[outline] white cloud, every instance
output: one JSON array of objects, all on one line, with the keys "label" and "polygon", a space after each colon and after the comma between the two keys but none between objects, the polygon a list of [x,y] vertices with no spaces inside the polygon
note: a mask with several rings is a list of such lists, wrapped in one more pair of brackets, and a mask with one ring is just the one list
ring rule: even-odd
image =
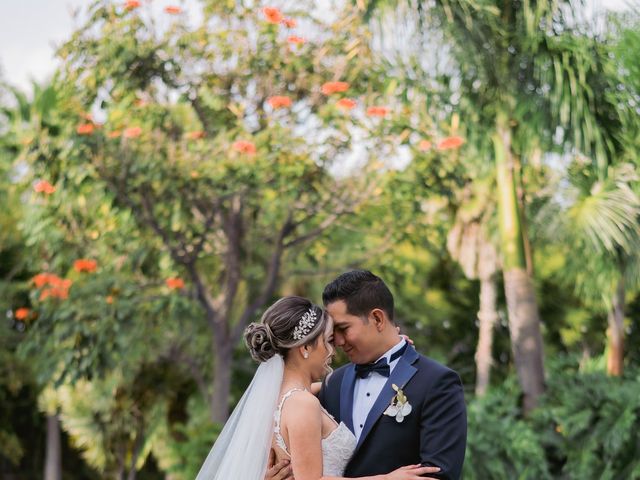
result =
[{"label": "white cloud", "polygon": [[[31,78],[41,82],[53,73],[57,63],[55,49],[68,38],[77,26],[78,21],[72,17],[72,11],[79,9],[83,10],[93,2],[89,0],[0,0],[0,67],[3,79],[17,86],[27,87]],[[156,14],[160,14],[166,5],[183,5],[188,12],[198,10],[198,2],[194,0],[143,0],[143,8],[150,9]],[[117,4],[124,4],[124,0],[113,0]]]}]

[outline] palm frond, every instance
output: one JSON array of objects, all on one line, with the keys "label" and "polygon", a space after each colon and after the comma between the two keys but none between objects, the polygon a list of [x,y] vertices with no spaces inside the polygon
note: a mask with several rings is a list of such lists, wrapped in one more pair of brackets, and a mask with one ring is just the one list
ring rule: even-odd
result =
[{"label": "palm frond", "polygon": [[640,199],[630,186],[626,177],[628,168],[620,168],[613,174],[613,178],[602,181],[598,180],[593,184],[589,195],[580,198],[567,210],[567,216],[574,229],[572,235],[576,238],[585,240],[597,250],[605,250],[612,254],[622,251],[628,255],[638,251],[640,243]]}]

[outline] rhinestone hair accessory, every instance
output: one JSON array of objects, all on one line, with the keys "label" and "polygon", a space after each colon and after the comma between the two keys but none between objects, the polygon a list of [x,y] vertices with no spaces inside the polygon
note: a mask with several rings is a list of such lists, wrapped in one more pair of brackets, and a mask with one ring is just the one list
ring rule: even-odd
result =
[{"label": "rhinestone hair accessory", "polygon": [[317,317],[315,310],[311,307],[302,317],[295,328],[294,327],[293,338],[296,340],[302,340],[312,330],[315,325]]}]

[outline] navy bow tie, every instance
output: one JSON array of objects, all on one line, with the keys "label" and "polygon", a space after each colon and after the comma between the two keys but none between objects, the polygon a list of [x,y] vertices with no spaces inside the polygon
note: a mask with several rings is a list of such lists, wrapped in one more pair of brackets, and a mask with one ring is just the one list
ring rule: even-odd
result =
[{"label": "navy bow tie", "polygon": [[374,363],[368,364],[359,364],[355,366],[357,376],[363,379],[368,377],[372,372],[376,372],[388,378],[390,374],[390,368],[385,357],[384,357]]},{"label": "navy bow tie", "polygon": [[[385,356],[374,363],[366,364],[357,364],[355,367],[356,374],[358,377],[363,379],[368,377],[372,372],[376,372],[386,377],[390,377],[390,367]],[[402,348],[391,355],[390,360],[392,362],[403,355],[407,348],[408,343],[406,343]]]}]

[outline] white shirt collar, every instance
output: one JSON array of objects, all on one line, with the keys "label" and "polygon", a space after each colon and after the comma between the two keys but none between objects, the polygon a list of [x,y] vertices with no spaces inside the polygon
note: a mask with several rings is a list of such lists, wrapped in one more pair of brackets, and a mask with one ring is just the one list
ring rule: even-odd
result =
[{"label": "white shirt collar", "polygon": [[[402,339],[394,346],[382,355],[378,360],[382,358],[386,358],[388,363],[392,363],[390,361],[390,357],[396,352],[403,348],[406,343],[406,341],[404,338],[400,338]],[[393,360],[397,362],[398,359]]]}]

